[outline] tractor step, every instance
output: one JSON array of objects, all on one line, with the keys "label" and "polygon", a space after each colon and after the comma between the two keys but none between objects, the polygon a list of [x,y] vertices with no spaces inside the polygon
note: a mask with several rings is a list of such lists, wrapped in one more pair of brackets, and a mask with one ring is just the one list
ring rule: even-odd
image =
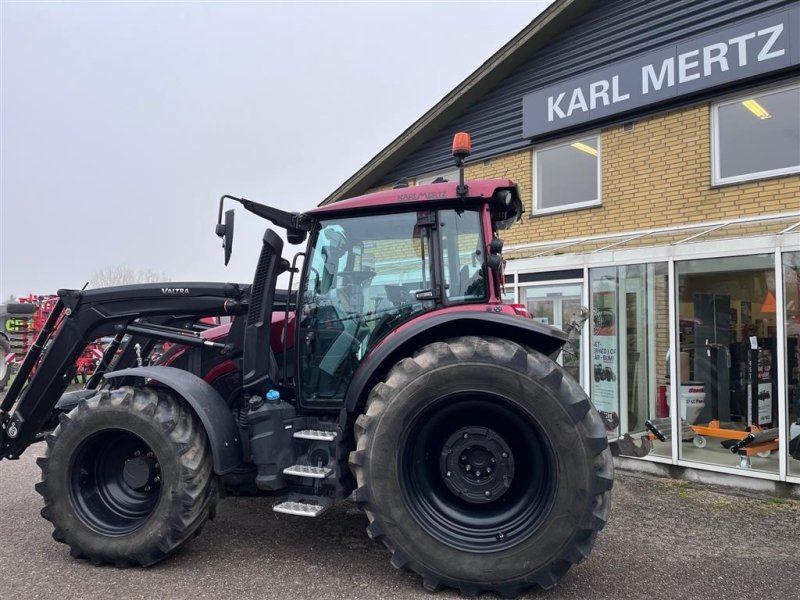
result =
[{"label": "tractor step", "polygon": [[295,439],[299,439],[317,441],[327,441],[329,442],[335,440],[337,436],[337,432],[333,431],[307,429],[294,432],[293,436]]},{"label": "tractor step", "polygon": [[304,465],[294,465],[283,469],[283,474],[291,476],[304,477],[316,479],[325,479],[333,473],[333,469],[325,467],[320,467]]},{"label": "tractor step", "polygon": [[328,498],[308,496],[307,497],[297,496],[291,496],[288,500],[278,503],[273,506],[273,511],[277,513],[308,517],[317,517],[329,507],[333,502]]}]

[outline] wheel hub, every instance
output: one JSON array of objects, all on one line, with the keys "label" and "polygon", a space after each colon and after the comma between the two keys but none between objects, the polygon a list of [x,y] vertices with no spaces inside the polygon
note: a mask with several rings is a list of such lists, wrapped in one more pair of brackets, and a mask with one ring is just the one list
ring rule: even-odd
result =
[{"label": "wheel hub", "polygon": [[156,474],[155,461],[141,456],[129,458],[125,461],[123,469],[123,478],[126,484],[132,488],[138,490],[143,488],[152,482]]},{"label": "wheel hub", "polygon": [[514,460],[510,449],[501,436],[491,429],[483,427],[463,427],[449,437],[442,450],[440,460],[440,470],[444,481],[450,492],[470,503],[483,504],[495,501],[508,491],[514,476]]}]

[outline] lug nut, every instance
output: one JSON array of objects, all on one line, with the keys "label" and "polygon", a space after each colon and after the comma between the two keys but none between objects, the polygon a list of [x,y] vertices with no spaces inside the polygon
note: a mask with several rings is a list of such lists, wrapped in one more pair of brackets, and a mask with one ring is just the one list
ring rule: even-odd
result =
[{"label": "lug nut", "polygon": [[471,465],[467,464],[465,467],[466,472],[471,470]]},{"label": "lug nut", "polygon": [[486,473],[488,474],[491,473],[491,467],[487,467],[486,469]]},{"label": "lug nut", "polygon": [[161,480],[159,476],[156,476],[153,481],[155,483],[160,483]]},{"label": "lug nut", "polygon": [[464,433],[463,436],[464,439],[468,439],[469,435],[468,433]]},{"label": "lug nut", "polygon": [[491,491],[487,490],[484,493],[485,497],[491,497],[492,494]]},{"label": "lug nut", "polygon": [[504,458],[508,458],[508,453],[506,452],[502,452],[501,456]]},{"label": "lug nut", "polygon": [[144,487],[144,491],[147,492],[149,492],[151,489],[149,485],[148,485]]},{"label": "lug nut", "polygon": [[150,458],[152,458],[154,455],[152,451],[151,451],[147,453],[147,457]]},{"label": "lug nut", "polygon": [[134,452],[134,457],[139,457],[141,455],[141,451],[138,450]]},{"label": "lug nut", "polygon": [[475,473],[477,477],[480,477],[481,475],[481,471],[476,471],[476,473]]},{"label": "lug nut", "polygon": [[461,461],[466,461],[467,459],[466,455],[462,455],[460,458]]},{"label": "lug nut", "polygon": [[446,476],[447,478],[451,477],[452,473],[451,471],[447,471]]},{"label": "lug nut", "polygon": [[505,534],[502,532],[501,532],[497,534],[497,538],[498,540],[502,540],[505,538]]}]

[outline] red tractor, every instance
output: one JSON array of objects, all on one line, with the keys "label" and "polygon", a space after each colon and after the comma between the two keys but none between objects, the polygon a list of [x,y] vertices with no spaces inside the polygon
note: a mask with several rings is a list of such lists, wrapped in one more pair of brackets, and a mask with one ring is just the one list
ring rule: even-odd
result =
[{"label": "red tractor", "polygon": [[[35,440],[46,440],[39,491],[56,540],[70,546],[72,555],[119,566],[150,565],[168,556],[198,532],[225,491],[267,496],[277,513],[316,518],[334,502],[350,498],[363,508],[370,522],[366,532],[391,550],[393,566],[419,572],[427,590],[450,586],[469,596],[488,590],[512,598],[531,586],[552,587],[570,566],[586,558],[608,517],[613,471],[604,425],[582,388],[553,361],[568,339],[563,331],[535,322],[522,308],[502,303],[503,263],[499,233],[521,218],[522,204],[511,180],[463,181],[463,159],[470,149],[462,135],[454,145],[461,180],[375,193],[294,214],[241,198],[222,197],[216,233],[222,238],[227,264],[233,243],[233,211],[222,212],[227,199],[284,229],[289,243],[308,245],[290,261],[282,257],[283,240],[267,228],[252,284],[191,283],[147,284],[84,291],[60,290],[58,302],[0,407],[0,453],[14,460]],[[88,342],[104,336],[114,337],[87,389],[64,395],[65,377]],[[200,317],[232,315],[225,329],[198,331],[194,324]],[[140,357],[159,341],[175,344],[156,364],[146,364]],[[279,274],[290,272],[289,292],[275,292]]]}]

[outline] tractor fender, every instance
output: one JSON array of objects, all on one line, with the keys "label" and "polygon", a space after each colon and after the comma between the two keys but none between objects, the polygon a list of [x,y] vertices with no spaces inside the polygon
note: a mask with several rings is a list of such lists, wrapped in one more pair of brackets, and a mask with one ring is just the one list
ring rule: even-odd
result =
[{"label": "tractor fender", "polygon": [[488,310],[483,311],[449,310],[418,317],[385,337],[377,346],[370,351],[358,367],[345,396],[345,407],[349,413],[359,408],[372,388],[391,368],[401,358],[409,356],[426,344],[456,336],[473,335],[487,335],[504,338],[532,348],[554,359],[567,341],[567,334],[557,328],[520,316],[515,316]]},{"label": "tractor fender", "polygon": [[183,398],[198,416],[207,434],[213,457],[214,471],[220,475],[228,474],[242,463],[242,451],[239,430],[228,406],[218,392],[209,384],[199,377],[182,369],[160,366],[149,366],[132,368],[111,372],[104,375],[104,379],[133,378],[149,378],[172,390]]}]

